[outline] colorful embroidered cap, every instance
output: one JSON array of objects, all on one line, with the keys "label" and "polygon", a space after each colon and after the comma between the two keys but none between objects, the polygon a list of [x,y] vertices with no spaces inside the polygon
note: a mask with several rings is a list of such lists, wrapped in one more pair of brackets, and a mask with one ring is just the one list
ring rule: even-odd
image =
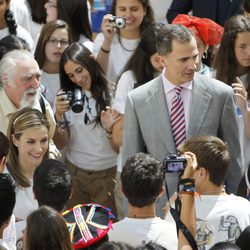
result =
[{"label": "colorful embroidered cap", "polygon": [[109,230],[112,226],[112,222],[114,217],[110,209],[105,207],[98,204],[92,204],[86,204],[78,205],[64,212],[63,216],[66,221],[70,234],[71,241],[74,249],[85,248],[92,245],[102,239],[107,234]]},{"label": "colorful embroidered cap", "polygon": [[206,45],[216,45],[220,43],[224,30],[224,28],[210,19],[206,18],[201,18],[184,14],[180,14],[176,16],[176,17],[172,22],[172,24],[181,24],[192,30],[194,34],[201,38],[201,40],[203,40]]}]

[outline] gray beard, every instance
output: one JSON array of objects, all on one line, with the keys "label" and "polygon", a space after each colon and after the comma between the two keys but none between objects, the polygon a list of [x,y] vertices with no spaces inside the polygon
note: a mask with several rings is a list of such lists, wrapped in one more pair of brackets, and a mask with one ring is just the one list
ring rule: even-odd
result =
[{"label": "gray beard", "polygon": [[[22,98],[20,102],[20,109],[21,109],[28,106],[32,108],[39,99],[40,95],[40,88],[39,88],[35,90],[33,89],[29,89],[25,91]],[[36,94],[32,97],[28,97],[27,99],[27,94],[31,92],[32,93],[36,92]]]}]

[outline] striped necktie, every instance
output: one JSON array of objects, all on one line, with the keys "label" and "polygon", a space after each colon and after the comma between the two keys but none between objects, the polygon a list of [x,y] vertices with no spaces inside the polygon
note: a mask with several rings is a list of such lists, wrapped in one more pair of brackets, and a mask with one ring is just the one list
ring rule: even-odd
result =
[{"label": "striped necktie", "polygon": [[175,87],[176,94],[175,95],[172,102],[171,113],[171,118],[170,116],[172,129],[173,136],[176,146],[176,148],[185,141],[186,137],[185,117],[184,109],[184,105],[182,100],[180,94],[183,88],[184,87]]}]

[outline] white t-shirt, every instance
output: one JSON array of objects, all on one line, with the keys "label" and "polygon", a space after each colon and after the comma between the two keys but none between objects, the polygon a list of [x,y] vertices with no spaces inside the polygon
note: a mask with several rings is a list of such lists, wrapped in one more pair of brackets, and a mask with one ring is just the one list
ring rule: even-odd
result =
[{"label": "white t-shirt", "polygon": [[3,233],[3,238],[4,242],[8,245],[8,249],[12,250],[16,250],[16,238],[17,240],[16,233],[15,218],[14,214],[12,214],[10,222],[7,228],[6,227]]},{"label": "white t-shirt", "polygon": [[3,248],[5,250],[10,250],[6,242],[2,239],[0,239],[0,243],[1,249]]},{"label": "white t-shirt", "polygon": [[[96,125],[93,121],[97,114],[95,107],[96,103],[95,99],[91,97],[90,91],[85,91],[87,98],[84,102],[84,110],[80,113],[75,113],[71,110],[65,113],[67,121],[70,121],[69,130],[70,128],[70,138],[67,147],[66,152],[66,156],[70,162],[82,169],[86,170],[95,171],[99,171],[107,169],[111,167],[116,166],[116,162],[117,154],[113,150],[107,138],[106,138],[104,129],[98,124]],[[85,124],[86,119],[92,121],[88,124]]]},{"label": "white t-shirt", "polygon": [[90,50],[90,52],[93,52],[93,42],[91,41],[83,35],[81,33],[79,40],[79,42],[83,44],[84,46]]},{"label": "white t-shirt", "polygon": [[10,3],[10,10],[13,12],[16,22],[20,25],[30,33],[30,22],[29,18],[30,14],[26,4],[25,4],[24,0],[11,0]]},{"label": "white t-shirt", "polygon": [[114,108],[122,114],[125,114],[125,106],[128,93],[130,91],[134,88],[134,85],[136,81],[132,71],[125,71],[121,76],[118,82],[117,87],[114,103]]},{"label": "white t-shirt", "polygon": [[236,196],[232,194],[230,195],[202,195],[201,198],[195,198],[196,216],[197,227],[196,232],[196,241],[200,249],[208,249],[215,244],[219,242],[228,241],[234,243],[237,239],[242,231],[250,224],[250,205],[249,201],[241,197]]},{"label": "white t-shirt", "polygon": [[[29,180],[30,182],[30,187],[24,188],[20,186],[15,183],[13,178],[12,178],[14,183],[16,186],[15,190],[16,196],[16,202],[14,208],[13,213],[18,220],[26,220],[29,214],[38,208],[38,203],[36,199],[34,198],[33,189],[33,180]],[[5,168],[4,173],[6,173],[10,174],[7,168]]]},{"label": "white t-shirt", "polygon": [[[114,108],[115,109],[122,114],[125,114],[125,106],[128,92],[132,90],[134,88],[135,78],[132,72],[133,71],[125,71],[121,76],[118,82],[116,92],[113,106]],[[120,146],[119,156],[118,154],[117,163],[117,172],[121,173],[122,171],[122,150]]]},{"label": "white t-shirt", "polygon": [[[131,40],[120,37],[121,39],[121,44],[119,41],[118,36],[119,35],[115,34],[110,48],[109,59],[109,65],[107,75],[108,79],[113,82],[117,82],[117,80],[125,66],[128,61],[133,54],[140,40],[141,39],[133,39]],[[103,33],[99,33],[96,38],[94,42],[93,52],[96,57],[102,45],[104,40],[104,36]]]},{"label": "white t-shirt", "polygon": [[170,250],[176,250],[178,246],[177,239],[176,226],[158,217],[154,218],[145,219],[141,219],[129,218],[125,217],[124,219],[118,222],[113,224],[113,228],[108,233],[110,241],[117,241],[126,243],[134,247],[138,247],[144,243],[153,242],[158,244]]},{"label": "white t-shirt", "polygon": [[[37,41],[39,37],[39,35],[43,26],[43,24],[38,23],[34,22],[31,15],[31,11],[30,6],[27,0],[23,0],[25,5],[26,5],[29,12],[28,19],[29,19],[30,27],[30,34],[36,46],[37,42]],[[15,0],[18,1],[20,0]]]},{"label": "white t-shirt", "polygon": [[26,29],[31,36],[34,42],[34,44],[36,44],[43,24],[41,24],[37,23],[32,20],[31,12],[29,4],[27,1],[28,0],[11,0],[10,3],[10,9],[13,11],[15,19],[16,19],[17,23],[21,25],[22,27]]},{"label": "white t-shirt", "polygon": [[25,220],[31,212],[32,212],[38,208],[38,203],[36,199],[34,199],[34,196],[32,188],[33,186],[33,182],[31,182],[31,186],[27,188],[23,188],[18,186],[16,188],[16,202],[13,213],[16,217],[16,218]]},{"label": "white t-shirt", "polygon": [[41,78],[41,83],[45,88],[45,93],[43,93],[43,94],[48,102],[50,103],[51,107],[55,106],[54,105],[55,97],[58,92],[60,88],[60,80],[59,73],[51,74],[47,73],[44,71],[42,71]]},{"label": "white t-shirt", "polygon": [[[33,40],[31,36],[22,26],[18,25],[17,26],[17,36],[25,40],[29,46],[32,52],[34,49],[34,44]],[[0,30],[0,39],[1,39],[9,35],[10,35],[8,27],[5,28]]]}]

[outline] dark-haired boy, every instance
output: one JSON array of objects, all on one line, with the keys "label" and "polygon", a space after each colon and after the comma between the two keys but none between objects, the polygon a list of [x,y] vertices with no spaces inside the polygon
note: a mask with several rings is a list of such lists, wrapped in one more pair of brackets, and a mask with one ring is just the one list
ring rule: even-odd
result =
[{"label": "dark-haired boy", "polygon": [[59,212],[62,212],[64,208],[66,203],[69,199],[72,193],[72,177],[70,173],[63,163],[59,161],[52,159],[47,159],[40,164],[36,169],[33,176],[33,191],[36,198],[38,202],[39,206],[45,205],[49,206],[53,208]]},{"label": "dark-haired boy", "polygon": [[120,241],[129,244],[134,247],[141,245],[143,243],[154,242],[161,245],[169,250],[177,249],[177,234],[175,225],[168,222],[156,216],[156,199],[161,196],[163,192],[163,188],[164,174],[162,164],[158,161],[147,154],[142,153],[138,153],[127,159],[127,160],[121,174],[122,191],[128,200],[128,216],[113,225],[113,230],[109,230],[109,239],[112,241]]}]

